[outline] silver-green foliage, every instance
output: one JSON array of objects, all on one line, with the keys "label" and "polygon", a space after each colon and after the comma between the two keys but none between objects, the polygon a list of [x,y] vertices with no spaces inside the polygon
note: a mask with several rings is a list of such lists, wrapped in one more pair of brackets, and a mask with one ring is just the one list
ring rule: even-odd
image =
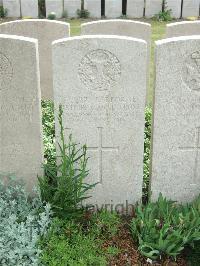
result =
[{"label": "silver-green foliage", "polygon": [[22,183],[13,180],[9,177],[9,181],[6,185],[0,182],[0,265],[5,266],[21,265],[25,266],[32,265],[39,265],[39,256],[41,252],[37,245],[38,241],[42,235],[46,233],[51,221],[51,212],[49,203],[43,206],[41,201],[38,196],[31,199],[28,196]]}]

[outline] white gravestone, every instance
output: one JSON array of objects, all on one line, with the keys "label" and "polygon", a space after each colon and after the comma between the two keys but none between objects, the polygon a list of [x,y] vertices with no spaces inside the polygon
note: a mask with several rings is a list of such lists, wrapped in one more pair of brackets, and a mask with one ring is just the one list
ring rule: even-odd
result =
[{"label": "white gravestone", "polygon": [[131,18],[141,18],[143,17],[144,9],[144,0],[127,0],[127,10],[126,15]]},{"label": "white gravestone", "polygon": [[198,0],[184,0],[183,3],[182,17],[184,18],[192,16],[194,16],[198,17],[199,15],[199,11],[200,1]]},{"label": "white gravestone", "polygon": [[0,33],[5,34],[9,34],[23,36],[38,39],[39,45],[40,70],[41,85],[41,89],[42,99],[47,100],[53,100],[53,91],[52,68],[52,56],[51,43],[55,40],[66,37],[70,36],[69,28],[69,24],[64,22],[54,21],[43,19],[42,20],[38,19],[27,19],[25,20],[21,20],[5,23],[0,24]]},{"label": "white gravestone", "polygon": [[185,22],[180,22],[167,24],[166,33],[166,38],[177,37],[183,36],[196,35],[200,35],[200,21],[183,21]]},{"label": "white gravestone", "polygon": [[25,17],[38,18],[38,1],[34,0],[21,0],[21,9],[22,17]]},{"label": "white gravestone", "polygon": [[[130,37],[142,39],[146,41],[148,45],[148,65],[149,65],[150,59],[151,37],[151,24],[137,21],[114,19],[111,20],[102,20],[91,22],[85,23],[81,25],[81,35],[95,35],[99,34],[104,35],[113,35],[128,36]],[[149,67],[147,69],[147,84],[149,81]]]},{"label": "white gravestone", "polygon": [[[142,198],[143,163],[143,143],[144,115],[146,88],[146,75],[140,73],[145,73],[146,69],[147,47],[145,41],[126,37],[100,35],[102,36],[90,36],[78,37],[60,40],[53,42],[54,95],[56,111],[60,103],[63,107],[64,111],[64,126],[66,130],[66,136],[72,133],[75,140],[83,144],[87,144],[88,149],[90,174],[88,182],[93,183],[100,182],[93,191],[92,196],[91,203],[102,204],[124,204],[126,200],[130,203],[134,203]],[[58,126],[56,126],[57,133],[59,131]]]},{"label": "white gravestone", "polygon": [[164,0],[146,0],[145,16],[148,17],[152,17],[159,13],[161,10],[162,12],[162,1]]},{"label": "white gravestone", "polygon": [[84,9],[88,10],[90,13],[90,17],[99,18],[101,18],[101,0],[84,0]]},{"label": "white gravestone", "polygon": [[81,0],[64,0],[64,10],[66,10],[68,14],[68,15],[70,18],[73,17],[77,17],[77,12],[78,8],[80,11],[81,7]]},{"label": "white gravestone", "polygon": [[8,17],[13,17],[17,18],[21,16],[20,9],[20,0],[3,0],[3,5],[4,9],[6,9],[8,13],[7,14]]},{"label": "white gravestone", "polygon": [[105,0],[105,16],[108,18],[117,18],[121,16],[122,14],[122,0]]},{"label": "white gravestone", "polygon": [[61,18],[63,14],[63,0],[45,0],[46,6],[46,16],[47,18],[49,14],[53,12],[54,13],[56,14],[56,18]]},{"label": "white gravestone", "polygon": [[181,4],[182,0],[167,0],[167,7],[168,11],[170,8],[171,12],[171,16],[174,18],[180,18],[181,16]]},{"label": "white gravestone", "polygon": [[152,161],[151,187],[153,200],[157,199],[160,192],[169,199],[181,202],[189,202],[199,195],[200,185],[200,91],[200,36],[188,36],[168,39],[156,42],[156,83],[154,109]]},{"label": "white gravestone", "polygon": [[37,40],[16,36],[0,35],[0,105],[1,109],[0,116],[0,174],[6,176],[13,173],[18,178],[23,178],[29,191],[36,184],[37,176],[42,174],[42,163],[43,159],[42,144],[41,106],[41,98],[39,86],[39,65]]}]

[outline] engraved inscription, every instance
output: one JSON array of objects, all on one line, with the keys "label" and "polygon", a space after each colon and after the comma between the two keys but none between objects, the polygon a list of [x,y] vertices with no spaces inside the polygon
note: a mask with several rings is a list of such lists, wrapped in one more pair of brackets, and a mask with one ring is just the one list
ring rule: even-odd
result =
[{"label": "engraved inscription", "polygon": [[6,55],[4,55],[4,54],[0,52],[0,90],[3,90],[4,88],[8,88],[13,75],[13,70],[12,65],[10,61]]},{"label": "engraved inscription", "polygon": [[98,164],[99,176],[99,182],[101,185],[103,181],[102,170],[103,155],[103,151],[112,152],[117,152],[119,151],[119,147],[111,147],[103,146],[102,139],[103,138],[102,134],[103,128],[99,127],[98,130],[98,146],[94,147],[89,146],[89,147],[86,148],[90,151],[97,151],[98,153],[98,162],[99,160]]},{"label": "engraved inscription", "polygon": [[181,147],[179,148],[183,151],[191,151],[195,152],[194,165],[194,171],[193,178],[194,184],[196,184],[198,179],[199,174],[198,169],[199,160],[200,150],[200,127],[197,127],[195,133],[195,145],[193,146]]},{"label": "engraved inscription", "polygon": [[79,65],[78,74],[79,77],[82,83],[89,89],[99,91],[105,91],[110,89],[119,79],[121,75],[121,66],[119,61],[117,57],[112,53],[106,50],[98,49],[93,51],[92,51],[83,57]]},{"label": "engraved inscription", "polygon": [[107,122],[111,120],[115,120],[119,122],[125,122],[129,118],[134,116],[135,111],[139,108],[136,101],[134,97],[130,97],[128,98],[123,96],[115,97],[106,96],[102,97],[98,96],[94,98],[95,97],[83,97],[70,97],[66,99],[63,105],[67,114],[69,120],[83,121],[85,118],[88,121],[102,121]]},{"label": "engraved inscription", "polygon": [[196,91],[200,91],[200,51],[195,51],[197,52],[194,52],[187,57],[183,68],[183,73],[182,78],[185,84],[192,90]]}]

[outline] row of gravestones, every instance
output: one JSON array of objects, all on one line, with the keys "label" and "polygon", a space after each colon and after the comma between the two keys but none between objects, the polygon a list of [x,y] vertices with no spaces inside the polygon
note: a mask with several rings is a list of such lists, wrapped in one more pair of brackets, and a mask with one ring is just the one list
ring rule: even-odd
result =
[{"label": "row of gravestones", "polygon": [[[42,99],[47,100],[53,100],[53,90],[52,67],[52,60],[51,43],[58,39],[70,37],[70,26],[68,23],[56,21],[33,19],[28,19],[26,20],[19,20],[0,24],[0,34],[9,34],[28,37],[37,39],[39,43],[40,71],[40,83]],[[148,61],[150,57],[151,31],[151,24],[136,21],[126,20],[101,20],[98,21],[81,24],[81,35],[94,35],[98,34],[107,35],[122,35],[141,39],[146,41],[148,45]],[[194,22],[186,22],[174,23],[167,25],[167,37],[175,36],[190,35],[198,34],[200,31],[200,24],[199,20]],[[149,81],[149,69],[147,69],[147,77]]]},{"label": "row of gravestones", "polygon": [[[114,35],[89,35],[78,37],[61,39],[53,42],[53,56],[52,60],[53,70],[55,114],[56,118],[59,103],[63,106],[64,114],[63,118],[66,137],[72,133],[76,141],[87,144],[88,148],[90,174],[87,182],[100,182],[93,190],[92,203],[101,204],[117,204],[134,203],[141,199],[143,174],[144,117],[146,90],[148,51],[148,45],[144,40]],[[166,198],[186,202],[191,200],[199,193],[200,183],[200,87],[200,36],[182,37],[167,39],[156,42],[156,81],[154,103],[151,182],[152,199],[156,199],[161,191]],[[43,160],[42,143],[40,76],[39,65],[38,40],[24,37],[0,34],[0,104],[1,108],[0,125],[0,174],[14,172],[16,176],[25,178],[29,190],[33,185],[37,175],[42,174],[41,165]],[[199,24],[195,22],[178,23],[168,28],[168,36],[187,35],[187,30],[193,34],[199,32]],[[56,130],[58,135],[59,129],[56,119]],[[52,23],[51,31],[55,30]]]},{"label": "row of gravestones", "polygon": [[[146,2],[143,0],[126,0],[126,16],[133,18],[140,18],[144,16],[144,12],[146,17],[152,17],[158,13],[162,10],[163,0],[146,0]],[[3,4],[4,8],[6,8],[8,12],[8,16],[11,17],[29,16],[33,18],[38,18],[38,0],[0,0],[0,4]],[[184,17],[193,16],[199,16],[199,10],[200,0],[167,0],[167,7],[172,10],[172,16],[176,18]],[[51,12],[55,12],[58,18],[62,17],[64,10],[67,10],[69,17],[77,17],[77,9],[81,9],[81,0],[45,0],[46,10],[47,17]],[[122,16],[122,0],[105,0],[105,16],[109,18],[116,18]],[[102,0],[84,0],[84,8],[90,12],[90,16],[93,17],[100,18],[102,14]]]}]

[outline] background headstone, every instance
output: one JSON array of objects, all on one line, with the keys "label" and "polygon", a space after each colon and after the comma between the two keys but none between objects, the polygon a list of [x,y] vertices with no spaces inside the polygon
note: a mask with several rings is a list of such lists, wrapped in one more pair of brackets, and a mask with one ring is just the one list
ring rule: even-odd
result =
[{"label": "background headstone", "polygon": [[81,9],[81,0],[64,0],[64,10],[67,10],[68,16],[71,17],[77,17],[77,10],[80,9]]},{"label": "background headstone", "polygon": [[53,12],[55,13],[57,18],[61,18],[63,14],[63,0],[45,0],[46,6],[46,16],[47,18],[49,14]]},{"label": "background headstone", "polygon": [[90,12],[90,17],[99,18],[101,18],[101,0],[84,0],[84,8]]},{"label": "background headstone", "polygon": [[117,18],[121,16],[122,14],[122,0],[105,0],[105,16],[108,18]]},{"label": "background headstone", "polygon": [[199,7],[200,3],[199,0],[184,0],[183,3],[182,17],[184,18],[192,16],[194,16],[198,17],[199,15]]},{"label": "background headstone", "polygon": [[162,0],[146,0],[145,16],[148,17],[152,17],[159,13],[161,10],[162,12]]},{"label": "background headstone", "polygon": [[[146,69],[147,49],[145,41],[135,39],[127,37],[102,36],[83,36],[53,42],[54,95],[56,111],[60,103],[63,107],[64,111],[63,119],[67,137],[71,133],[76,141],[87,145],[88,149],[90,174],[88,182],[92,183],[99,182],[93,191],[92,195],[91,202],[99,205],[104,204],[125,204],[127,200],[130,204],[140,200],[142,196],[143,164],[143,143],[144,115],[146,88],[146,75],[140,73],[145,73]],[[59,132],[58,125],[56,125],[57,132]]]},{"label": "background headstone", "polygon": [[3,0],[3,7],[8,10],[6,11],[8,12],[7,15],[9,17],[13,17],[17,18],[21,16],[20,11],[20,1],[18,0]]},{"label": "background headstone", "polygon": [[171,16],[175,18],[180,18],[181,16],[181,4],[182,0],[167,0],[167,9],[171,9]]},{"label": "background headstone", "polygon": [[180,22],[167,24],[166,32],[166,36],[167,38],[183,36],[194,35],[200,35],[200,21],[183,21],[185,22]]},{"label": "background headstone", "polygon": [[41,99],[39,87],[39,65],[37,41],[32,39],[15,36],[0,35],[0,104],[1,108],[0,117],[0,174],[7,176],[7,175],[12,174],[19,178],[23,178],[26,183],[27,188],[30,190],[37,181],[37,175],[42,175],[42,163],[43,159],[42,144],[41,106]]},{"label": "background headstone", "polygon": [[156,42],[156,81],[154,110],[152,160],[152,173],[151,181],[152,199],[155,200],[158,198],[160,192],[169,199],[184,202],[189,202],[199,195],[200,183],[200,90],[199,75],[200,63],[200,36],[189,36],[163,40]]},{"label": "background headstone", "polygon": [[141,18],[143,17],[144,7],[144,0],[127,0],[127,11],[126,15],[131,18]]},{"label": "background headstone", "polygon": [[27,17],[38,18],[38,1],[36,0],[21,0],[21,9],[22,17]]},{"label": "background headstone", "polygon": [[5,34],[9,34],[23,36],[38,39],[39,45],[40,70],[41,88],[42,99],[53,100],[53,91],[52,68],[52,56],[51,43],[55,40],[69,36],[69,24],[64,22],[54,21],[43,19],[42,20],[36,19],[27,19],[25,20],[21,20],[5,23],[0,24],[0,33]]}]

